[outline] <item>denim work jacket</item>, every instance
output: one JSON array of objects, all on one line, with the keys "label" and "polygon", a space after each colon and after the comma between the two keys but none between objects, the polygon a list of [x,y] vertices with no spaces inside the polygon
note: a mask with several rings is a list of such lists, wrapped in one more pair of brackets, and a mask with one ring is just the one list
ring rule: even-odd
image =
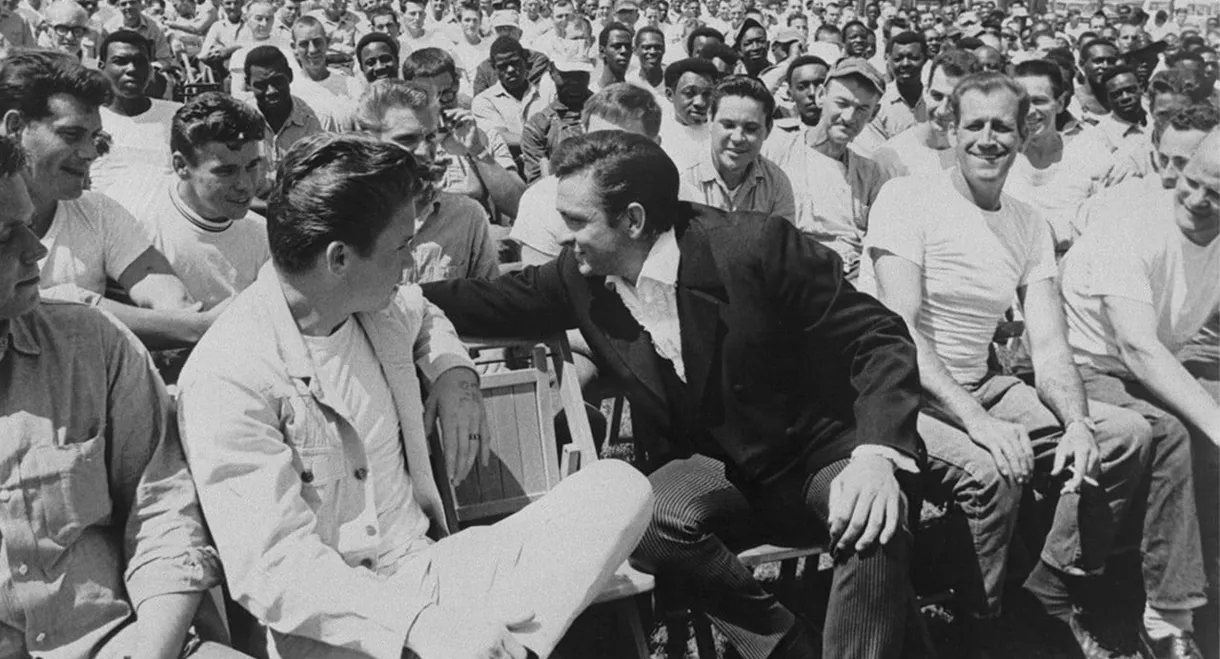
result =
[{"label": "denim work jacket", "polygon": [[167,393],[139,340],[102,311],[76,303],[44,301],[33,311],[11,320],[8,333],[0,336],[0,545],[0,658],[36,656],[59,659],[84,659],[95,654],[104,638],[130,621],[140,605],[158,595],[203,591],[220,582],[220,565],[201,520],[201,512],[177,436]]},{"label": "denim work jacket", "polygon": [[[392,580],[396,566],[377,565],[381,533],[365,447],[338,392],[325,391],[285,299],[278,274],[269,262],[255,283],[240,294],[197,345],[180,378],[180,420],[186,452],[207,520],[224,564],[231,596],[277,636],[307,639],[377,657],[400,659],[407,634],[426,602],[404,595],[410,591]],[[417,367],[429,383],[451,368],[474,366],[448,320],[414,285],[401,287],[386,310],[354,316],[368,337],[393,396],[415,499],[443,534],[443,510],[429,460]]]}]

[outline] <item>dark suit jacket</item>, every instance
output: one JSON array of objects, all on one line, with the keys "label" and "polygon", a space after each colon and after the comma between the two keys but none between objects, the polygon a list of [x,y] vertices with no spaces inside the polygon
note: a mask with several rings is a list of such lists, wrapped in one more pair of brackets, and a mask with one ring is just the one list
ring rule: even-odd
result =
[{"label": "dark suit jacket", "polygon": [[[762,486],[797,467],[808,474],[850,454],[861,443],[886,445],[922,464],[923,450],[915,428],[921,393],[914,344],[901,318],[843,281],[838,257],[782,220],[753,213],[728,213],[695,204],[694,217],[674,224],[681,253],[677,295],[686,386],[699,404],[700,434],[712,437],[723,450],[729,478],[739,485]],[[454,280],[425,285],[424,294],[446,312],[461,334],[476,336],[526,336],[550,334],[579,327],[599,363],[601,373],[619,379],[630,402],[635,438],[661,459],[688,456],[699,448],[689,443],[690,429],[675,428],[652,342],[602,277],[582,277],[571,249],[565,249],[555,261],[485,282]]]}]

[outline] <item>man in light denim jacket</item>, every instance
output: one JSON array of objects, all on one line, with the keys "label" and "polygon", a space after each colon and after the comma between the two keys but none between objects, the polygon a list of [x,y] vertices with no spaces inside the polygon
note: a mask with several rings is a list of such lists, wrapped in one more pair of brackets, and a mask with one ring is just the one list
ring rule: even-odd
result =
[{"label": "man in light denim jacket", "polygon": [[[319,135],[302,140],[284,157],[269,207],[268,232],[272,260],[198,345],[180,377],[184,445],[233,598],[267,627],[271,656],[399,659],[407,648],[425,659],[546,656],[634,547],[651,517],[651,492],[646,479],[623,462],[604,460],[565,480],[546,497],[496,525],[444,537],[442,508],[434,477],[462,480],[481,451],[487,460],[488,434],[477,374],[450,322],[413,286],[399,285],[409,264],[424,170],[403,146],[360,135]],[[433,476],[425,432],[440,418],[447,474]],[[417,368],[430,387],[425,404]]]},{"label": "man in light denim jacket", "polygon": [[39,657],[70,659],[104,657],[224,659],[243,656],[214,643],[203,644],[187,631],[207,589],[220,581],[220,567],[215,550],[209,547],[195,491],[179,445],[167,393],[138,339],[111,316],[78,303],[39,301],[39,261],[48,253],[31,228],[34,207],[22,176],[23,153],[13,138],[0,138],[0,439],[0,644],[0,659]]}]

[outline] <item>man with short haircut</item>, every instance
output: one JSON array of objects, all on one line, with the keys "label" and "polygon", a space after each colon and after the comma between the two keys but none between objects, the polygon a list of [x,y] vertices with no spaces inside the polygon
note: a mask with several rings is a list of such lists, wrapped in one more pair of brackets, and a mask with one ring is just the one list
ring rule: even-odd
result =
[{"label": "man with short haircut", "polygon": [[117,189],[111,194],[143,224],[156,248],[164,254],[195,300],[207,311],[227,301],[252,284],[269,255],[265,222],[249,208],[263,181],[261,148],[265,128],[263,118],[251,107],[219,92],[209,92],[194,98],[174,113],[170,135],[166,137],[172,156],[173,174],[141,178]]},{"label": "man with short haircut", "polygon": [[699,158],[685,165],[680,171],[681,188],[679,194],[681,200],[703,204],[728,212],[757,212],[795,222],[796,212],[792,186],[786,173],[762,153],[763,145],[771,131],[775,104],[773,97],[756,78],[734,74],[720,81],[711,94],[708,147]]},{"label": "man with short haircut", "polygon": [[745,74],[756,78],[772,64],[767,57],[769,46],[766,29],[756,20],[748,17],[742,24],[737,33],[735,48],[740,55]]},{"label": "man with short haircut", "polygon": [[662,147],[679,169],[698,160],[708,150],[708,116],[711,94],[719,74],[712,62],[699,58],[688,58],[669,65],[665,73],[665,78],[668,112],[663,112],[665,118],[661,123],[659,136]]},{"label": "man with short haircut", "polygon": [[928,121],[928,110],[924,95],[924,85],[921,77],[924,65],[928,58],[926,41],[920,33],[907,31],[900,33],[890,40],[887,53],[887,63],[893,84],[887,88],[882,98],[875,118],[869,122],[863,133],[855,140],[853,148],[865,155],[871,155],[885,142],[917,124]]},{"label": "man with short haircut", "polygon": [[785,81],[785,76],[792,62],[804,55],[805,39],[800,32],[794,29],[782,29],[776,33],[771,43],[772,55],[775,63],[760,73],[759,77],[773,94],[777,94]]},{"label": "man with short haircut", "polygon": [[117,4],[120,13],[104,25],[104,31],[108,33],[124,30],[135,31],[148,40],[152,45],[153,59],[159,66],[170,68],[174,67],[172,52],[168,41],[161,26],[143,13],[143,5],[142,0],[120,0]]},{"label": "man with short haircut", "polygon": [[275,20],[276,6],[271,0],[252,0],[245,8],[245,29],[238,39],[238,48],[229,59],[228,65],[229,75],[229,87],[234,96],[247,98],[245,71],[245,60],[251,50],[262,45],[267,45],[279,48],[291,65],[294,58],[294,51],[290,43],[281,41],[274,33],[273,29]]},{"label": "man with short haircut", "polygon": [[[541,88],[542,81],[548,76],[550,65],[550,59],[542,53],[522,47],[522,55],[524,63],[524,74],[529,84]],[[488,58],[480,63],[474,77],[473,93],[476,97],[499,81],[499,74],[493,62],[493,56],[490,50]],[[515,39],[519,45],[523,43],[518,36],[510,35],[500,35]],[[505,30],[501,27],[498,32]],[[495,40],[492,45],[494,51]],[[496,41],[501,37],[497,36]]]},{"label": "man with short haircut", "polygon": [[724,35],[716,29],[711,27],[704,26],[695,29],[690,32],[685,41],[687,57],[700,57],[704,47],[711,43],[725,43]]},{"label": "man with short haircut", "polygon": [[401,50],[401,28],[397,12],[393,8],[386,6],[374,6],[367,14],[367,25],[369,32],[375,32],[387,35],[398,43]]},{"label": "man with short haircut", "polygon": [[968,51],[953,49],[941,53],[933,62],[928,83],[924,89],[927,120],[916,125],[884,143],[872,156],[890,178],[941,171],[952,166],[956,157],[949,137],[954,128],[954,118],[949,100],[954,89],[963,78],[982,70],[978,58]]},{"label": "man with short haircut", "polygon": [[638,70],[630,72],[624,77],[626,81],[646,89],[658,97],[659,102],[666,100],[666,93],[664,63],[666,50],[664,34],[659,28],[646,25],[636,32],[634,43],[634,53],[639,65]]},{"label": "man with short haircut", "polygon": [[438,160],[447,160],[448,164],[440,183],[443,190],[465,195],[478,201],[491,211],[513,217],[517,216],[517,205],[526,185],[516,172],[516,165],[511,151],[499,133],[482,131],[472,114],[460,107],[460,79],[453,58],[440,49],[426,48],[410,54],[403,63],[403,78],[429,85],[439,103],[449,134],[455,139],[445,139]]},{"label": "man with short haircut", "polygon": [[[191,355],[182,377],[179,407],[183,443],[203,509],[226,570],[227,590],[263,627],[273,655],[287,657],[347,655],[393,659],[409,654],[423,658],[549,655],[573,621],[601,590],[638,541],[650,517],[652,499],[647,480],[621,461],[606,460],[585,466],[524,510],[494,525],[448,535],[437,480],[464,481],[479,454],[487,465],[490,439],[478,377],[452,325],[414,286],[400,284],[410,264],[417,198],[428,175],[404,148],[368,136],[323,134],[299,142],[283,160],[267,224],[272,260]],[[438,424],[441,430],[443,473],[433,472],[427,437]],[[404,83],[379,80],[372,88]]]},{"label": "man with short haircut", "polygon": [[491,45],[490,59],[498,80],[495,84],[475,96],[470,109],[481,129],[488,133],[497,133],[515,153],[520,153],[522,133],[525,122],[547,105],[536,84],[532,83],[527,74],[527,63],[525,50],[517,40],[507,36],[497,38]]},{"label": "man with short haircut", "polygon": [[1079,64],[1082,84],[1078,84],[1073,99],[1073,107],[1069,108],[1078,119],[1089,124],[1096,124],[1101,117],[1110,112],[1105,103],[1106,95],[1101,79],[1105,72],[1121,63],[1121,59],[1117,48],[1112,42],[1102,39],[1095,39],[1084,44],[1080,49]]},{"label": "man with short haircut", "polygon": [[[1189,158],[1175,186],[1110,209],[1115,215],[1102,230],[1088,231],[1063,260],[1063,286],[1069,342],[1089,396],[1139,413],[1153,426],[1152,485],[1146,508],[1142,551],[1147,602],[1140,628],[1145,655],[1156,659],[1203,656],[1194,642],[1193,608],[1201,637],[1215,651],[1220,539],[1214,512],[1219,505],[1217,475],[1220,471],[1220,386],[1189,373],[1176,355],[1220,309],[1220,161],[1220,139],[1214,129]],[[1176,528],[1148,528],[1155,519],[1180,520]],[[1157,467],[1172,464],[1178,471]]]},{"label": "man with short haircut", "polygon": [[[1000,613],[1007,559],[1024,485],[1061,490],[1050,530],[1026,586],[1052,615],[1067,623],[1087,658],[1117,657],[1098,644],[1078,589],[1101,572],[1133,493],[1143,474],[1151,428],[1138,414],[1086,399],[1067,344],[1049,228],[1034,209],[1003,192],[1006,176],[1024,140],[1028,101],[1021,87],[1002,74],[980,73],[961,81],[950,97],[956,132],[956,165],[952,170],[896,179],[886,184],[872,209],[860,285],[905,319],[914,334],[926,404],[917,426],[928,447],[929,475],[924,484],[929,501],[948,502],[961,509],[970,528],[976,568],[961,593],[968,614],[975,650],[997,647],[992,621]],[[988,349],[997,325],[1016,298],[1021,302],[1037,387],[988,370]]]},{"label": "man with short haircut", "polygon": [[371,32],[361,37],[354,52],[358,66],[366,81],[370,83],[380,79],[398,78],[400,74],[399,49],[399,43],[389,35],[377,32]]},{"label": "man with short haircut", "polygon": [[[265,133],[263,138],[268,180],[273,175],[284,155],[294,143],[306,137],[324,131],[317,115],[305,102],[291,93],[291,85],[294,75],[284,54],[275,46],[258,46],[250,51],[244,63],[248,89],[254,97],[255,106],[265,120]],[[264,186],[257,192],[261,198],[266,191]]]},{"label": "man with short haircut", "polygon": [[1149,128],[1146,124],[1147,116],[1141,101],[1141,88],[1134,71],[1124,65],[1118,65],[1109,69],[1102,74],[1100,81],[1110,112],[1097,118],[1094,133],[1112,154],[1127,145],[1133,143],[1146,145]]},{"label": "man with short haircut", "polygon": [[[113,92],[110,81],[99,72],[86,69],[72,56],[46,51],[25,51],[0,60],[0,86],[8,92],[0,98],[0,134],[19,137],[30,160],[23,174],[34,208],[30,226],[46,248],[40,263],[40,284],[45,296],[94,304],[113,314],[153,350],[195,344],[215,318],[215,311],[201,312],[162,254],[146,238],[139,223],[121,205],[104,195],[84,189],[90,168],[99,155],[96,146],[103,128],[99,107],[109,104]],[[115,282],[131,303],[105,298],[109,281]]]},{"label": "man with short haircut", "polygon": [[530,49],[537,51],[552,59],[556,56],[555,47],[565,39],[566,24],[574,17],[575,11],[571,0],[555,0],[551,6],[551,24],[536,36],[530,43],[526,44]]},{"label": "man with short haircut", "polygon": [[[487,214],[477,202],[465,196],[438,190],[430,183],[423,186],[415,198],[415,230],[412,252],[413,268],[411,282],[420,283],[451,278],[490,278],[499,274],[496,248],[490,234]],[[431,87],[419,83],[387,80],[370,85],[358,102],[355,115],[358,128],[383,141],[396,143],[412,153],[420,167],[427,171],[443,169],[444,165],[437,162],[439,142],[454,140],[449,134],[441,138],[441,114]]]},{"label": "man with short haircut", "polygon": [[590,80],[594,67],[586,53],[582,53],[579,42],[569,41],[556,47],[560,50],[551,61],[551,77],[556,91],[555,98],[540,112],[531,117],[523,126],[521,147],[524,178],[527,185],[531,184],[549,173],[547,163],[559,144],[570,137],[581,134],[580,119],[584,104],[591,95]]},{"label": "man with short haircut", "polygon": [[9,48],[32,48],[37,47],[34,30],[28,21],[17,11],[15,2],[0,3],[0,41],[6,43]]},{"label": "man with short haircut", "polygon": [[630,66],[632,54],[632,32],[626,25],[612,21],[600,31],[597,41],[599,57],[601,61],[600,76],[596,79],[591,79],[590,90],[595,91],[611,84],[625,81],[625,77]]},{"label": "man with short haircut", "polygon": [[244,0],[221,0],[220,5],[222,15],[209,26],[202,45],[200,58],[218,71],[217,75],[222,76],[227,70],[227,61],[240,47],[239,41],[249,33],[244,20]]},{"label": "man with short haircut", "polygon": [[478,4],[470,0],[462,0],[456,12],[459,18],[460,31],[455,44],[448,49],[455,61],[461,78],[461,89],[468,97],[473,96],[473,80],[479,64],[489,57],[490,39],[485,38],[482,32],[483,15]]},{"label": "man with short haircut", "polygon": [[357,33],[360,20],[359,16],[348,9],[349,4],[348,0],[324,0],[318,9],[305,14],[315,19],[322,25],[328,40],[327,63],[345,65],[353,60]]},{"label": "man with short haircut", "polygon": [[106,35],[99,48],[100,70],[110,81],[114,91],[110,102],[101,108],[102,125],[112,141],[109,153],[95,162],[90,171],[91,189],[105,193],[148,177],[168,174],[170,170],[169,133],[173,114],[181,105],[177,103],[148,97],[147,89],[152,72],[151,43],[134,31],[120,30]]},{"label": "man with short haircut", "polygon": [[[502,336],[580,329],[597,359],[627,392],[637,444],[647,453],[657,502],[654,519],[633,558],[675,592],[696,594],[700,605],[741,656],[804,659],[815,657],[898,657],[909,604],[905,596],[910,539],[902,503],[920,465],[919,441],[914,426],[919,397],[914,352],[902,322],[872,299],[843,284],[836,258],[779,217],[726,212],[677,199],[678,171],[657,145],[646,136],[603,130],[572,138],[556,154],[557,207],[567,227],[558,259],[488,282],[454,280],[424,286],[425,295],[444,310],[460,331]],[[824,629],[820,640],[753,578],[729,547],[758,540],[761,533],[787,544],[830,543],[837,557]]]},{"label": "man with short haircut", "polygon": [[116,657],[189,657],[193,659],[237,659],[243,655],[214,643],[204,643],[188,630],[209,589],[220,582],[221,566],[206,529],[177,435],[169,397],[140,341],[110,317],[83,305],[39,299],[39,263],[48,253],[29,223],[35,209],[20,171],[24,165],[20,144],[11,137],[0,138],[0,350],[7,385],[0,389],[0,413],[5,435],[0,461],[9,473],[3,516],[5,563],[0,572],[0,583],[10,593],[23,593],[0,606],[0,644],[13,656]]},{"label": "man with short haircut", "polygon": [[401,39],[401,52],[404,58],[417,50],[434,47],[447,50],[453,47],[453,41],[441,29],[425,27],[426,10],[427,0],[403,0],[403,21]]},{"label": "man with short haircut", "polygon": [[793,219],[797,228],[836,252],[841,259],[845,280],[854,283],[857,277],[863,239],[868,226],[869,210],[887,177],[876,163],[854,151],[850,146],[875,114],[886,87],[880,73],[865,60],[857,58],[843,58],[829,72],[819,102],[823,109],[818,125],[797,131],[774,131],[764,146],[763,155],[778,166],[788,176],[795,194],[796,213]]},{"label": "man with short haircut", "polygon": [[351,114],[354,103],[353,93],[359,88],[358,81],[337,68],[333,69],[327,65],[327,53],[329,49],[329,41],[321,24],[316,18],[307,15],[299,18],[292,27],[293,52],[302,74],[299,79],[293,79],[293,91],[316,113],[323,128],[331,132],[342,132],[351,129]]},{"label": "man with short haircut", "polygon": [[815,55],[803,55],[796,58],[788,65],[785,76],[788,94],[792,101],[791,111],[796,115],[777,119],[775,123],[775,130],[781,132],[794,132],[806,127],[816,126],[820,122],[821,112],[820,101],[821,91],[827,79],[830,67],[825,60]]},{"label": "man with short haircut", "polygon": [[[55,0],[44,11],[47,27],[39,39],[39,46],[63,52],[78,58],[86,66],[96,66],[97,53],[95,49],[100,40],[89,26],[89,15],[75,0]],[[85,48],[86,36],[93,47]]]},{"label": "man with short haircut", "polygon": [[1107,187],[1117,185],[1130,178],[1146,177],[1156,171],[1156,143],[1158,134],[1163,132],[1165,126],[1171,118],[1191,105],[1191,95],[1187,78],[1176,70],[1165,70],[1154,75],[1146,91],[1148,113],[1152,120],[1151,130],[1143,134],[1146,139],[1131,140],[1114,152],[1112,165],[1106,180]]}]

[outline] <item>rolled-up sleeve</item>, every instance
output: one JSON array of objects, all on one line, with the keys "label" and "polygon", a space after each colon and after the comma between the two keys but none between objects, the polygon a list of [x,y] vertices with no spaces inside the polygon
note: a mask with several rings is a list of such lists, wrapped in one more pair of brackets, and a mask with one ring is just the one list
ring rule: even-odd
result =
[{"label": "rolled-up sleeve", "polygon": [[435,382],[440,375],[453,368],[462,367],[474,369],[474,365],[466,348],[453,325],[440,308],[425,299],[419,286],[405,287],[400,297],[407,308],[419,310],[420,328],[414,348],[415,362],[428,383]]}]

